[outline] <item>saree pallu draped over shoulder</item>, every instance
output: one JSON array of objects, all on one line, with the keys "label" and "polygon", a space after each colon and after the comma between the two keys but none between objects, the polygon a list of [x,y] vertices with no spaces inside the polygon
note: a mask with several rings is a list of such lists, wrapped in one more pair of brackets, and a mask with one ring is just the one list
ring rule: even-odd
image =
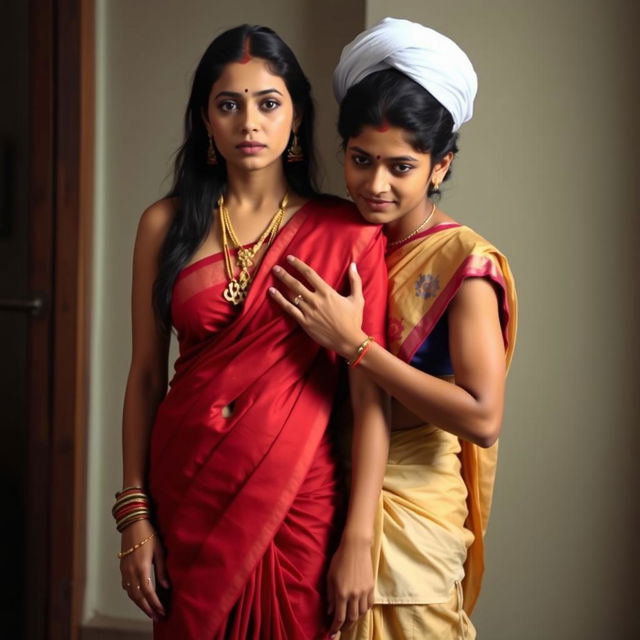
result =
[{"label": "saree pallu draped over shoulder", "polygon": [[[387,256],[389,280],[388,337],[390,350],[404,361],[410,362],[443,315],[465,280],[472,277],[486,278],[493,284],[497,294],[507,367],[510,363],[515,345],[517,318],[517,302],[513,277],[506,259],[498,250],[470,228],[456,224],[445,224],[433,228],[400,246]],[[484,537],[490,512],[497,460],[498,444],[485,449],[440,430],[432,425],[427,425],[416,432],[421,439],[425,433],[431,434],[428,445],[438,450],[455,446],[458,460],[443,455],[443,460],[451,458],[450,480],[460,474],[466,488],[466,518],[461,538],[469,546],[465,556],[463,547],[464,571],[463,590],[465,611],[470,615],[479,594],[484,567]],[[444,531],[456,519],[445,511],[451,506],[440,504],[441,513],[432,513],[432,520],[440,522]],[[430,488],[460,493],[454,479],[446,486],[439,480],[434,481]],[[458,555],[458,551],[453,544],[451,554]],[[394,481],[392,472],[388,481]]]},{"label": "saree pallu draped over shoulder", "polygon": [[270,273],[276,263],[286,268],[286,256],[291,253],[308,263],[333,287],[344,289],[348,264],[356,260],[368,291],[369,332],[384,341],[386,286],[383,239],[379,227],[363,225],[354,207],[335,198],[309,202],[283,227],[259,265],[243,307],[216,328],[215,312],[219,314],[225,282],[223,263],[214,257],[193,264],[176,280],[172,307],[181,349],[169,392],[159,407],[152,432],[150,458],[150,486],[171,583],[167,617],[154,625],[155,640],[271,639],[288,640],[326,637],[325,571],[331,549],[339,492],[335,477],[335,464],[325,433],[332,405],[339,364],[335,356],[317,346],[267,295],[269,286],[279,286]]}]

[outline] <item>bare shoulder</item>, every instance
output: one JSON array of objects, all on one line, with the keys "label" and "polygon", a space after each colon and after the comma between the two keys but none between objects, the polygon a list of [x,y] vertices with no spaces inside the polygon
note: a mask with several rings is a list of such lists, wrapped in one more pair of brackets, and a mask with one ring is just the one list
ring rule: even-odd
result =
[{"label": "bare shoulder", "polygon": [[451,309],[460,308],[469,310],[488,305],[494,307],[497,299],[497,295],[494,284],[488,278],[476,277],[470,277],[465,279],[452,301],[450,305]]},{"label": "bare shoulder", "polygon": [[143,236],[149,240],[163,240],[170,227],[175,215],[177,208],[177,198],[165,198],[155,202],[145,209],[141,215],[138,226],[138,235]]},{"label": "bare shoulder", "polygon": [[150,205],[140,216],[135,240],[134,253],[134,275],[146,273],[152,283],[157,271],[159,258],[168,232],[170,228],[177,209],[177,199],[165,198]]}]

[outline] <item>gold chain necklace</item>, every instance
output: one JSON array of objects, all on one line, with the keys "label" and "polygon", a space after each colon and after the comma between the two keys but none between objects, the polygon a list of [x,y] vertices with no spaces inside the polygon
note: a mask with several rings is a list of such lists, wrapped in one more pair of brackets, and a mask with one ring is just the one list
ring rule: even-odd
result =
[{"label": "gold chain necklace", "polygon": [[[232,226],[228,210],[225,206],[222,193],[218,200],[221,234],[226,271],[229,282],[223,293],[223,298],[235,306],[241,304],[247,296],[249,286],[252,278],[249,269],[254,263],[254,258],[267,240],[267,247],[271,245],[281,225],[288,202],[288,196],[286,192],[278,209],[267,227],[253,246],[246,248],[242,246]],[[230,242],[233,248],[237,250],[237,261],[240,271],[236,279],[234,273],[231,256]]]},{"label": "gold chain necklace", "polygon": [[400,244],[411,238],[417,234],[426,226],[433,216],[435,212],[436,208],[436,204],[434,202],[432,209],[430,213],[424,221],[413,231],[408,235],[396,241],[388,242],[388,246],[395,246]]}]

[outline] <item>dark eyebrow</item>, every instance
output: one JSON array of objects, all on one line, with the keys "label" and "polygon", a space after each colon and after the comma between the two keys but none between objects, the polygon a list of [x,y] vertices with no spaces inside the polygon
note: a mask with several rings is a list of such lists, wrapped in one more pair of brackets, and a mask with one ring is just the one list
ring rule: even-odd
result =
[{"label": "dark eyebrow", "polygon": [[[398,162],[418,162],[418,160],[411,156],[397,156],[399,157],[388,158],[388,160]],[[359,147],[355,146],[351,146],[349,149],[363,155],[369,156],[373,155],[363,149]]]},{"label": "dark eyebrow", "polygon": [[[243,96],[244,94],[237,92],[226,91],[222,91],[216,95],[215,100],[222,96],[226,97],[239,98]],[[275,93],[282,96],[281,92],[274,88],[270,88],[253,93],[253,96],[260,96]]]}]

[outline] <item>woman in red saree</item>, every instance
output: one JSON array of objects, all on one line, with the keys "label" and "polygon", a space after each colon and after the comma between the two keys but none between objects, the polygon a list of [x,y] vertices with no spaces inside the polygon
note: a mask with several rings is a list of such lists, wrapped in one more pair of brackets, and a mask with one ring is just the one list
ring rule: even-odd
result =
[{"label": "woman in red saree", "polygon": [[[479,593],[484,564],[483,540],[490,510],[504,401],[505,375],[513,353],[516,330],[516,293],[506,257],[476,232],[454,221],[437,206],[440,184],[448,177],[457,146],[457,128],[471,116],[477,80],[470,61],[454,42],[434,31],[410,21],[387,18],[358,36],[344,51],[333,78],[340,105],[339,130],[345,147],[345,179],[350,193],[366,221],[384,224],[388,242],[386,261],[389,276],[388,347],[373,343],[358,365],[393,397],[389,457],[377,513],[372,551],[376,583],[373,606],[343,637],[350,640],[454,640],[473,640],[476,632],[469,618]],[[340,296],[307,265],[296,259],[293,263],[309,286],[281,272],[289,297],[301,295],[307,302],[299,309],[274,289],[271,295],[322,345],[344,355],[367,333],[359,324],[366,295],[354,274],[354,293],[349,298]]]},{"label": "woman in red saree", "polygon": [[[290,253],[301,256],[336,289],[344,289],[348,263],[358,261],[369,300],[367,331],[383,344],[386,285],[383,238],[379,226],[364,224],[352,204],[316,194],[310,181],[313,113],[308,83],[288,47],[269,28],[242,26],[216,37],[197,68],[186,118],[186,141],[177,159],[175,188],[168,198],[150,207],[141,217],[134,255],[132,364],[126,391],[123,426],[124,486],[113,511],[123,532],[121,570],[124,590],[153,619],[155,640],[269,639],[290,640],[323,638],[369,608],[373,584],[369,550],[388,441],[383,405],[379,389],[357,370],[349,375],[355,413],[354,467],[358,470],[345,517],[341,517],[341,491],[335,459],[326,433],[340,369],[338,358],[317,345],[263,293],[276,284],[274,269],[283,268]],[[166,396],[166,360],[170,322],[176,330],[181,352]],[[326,610],[329,604],[335,611],[332,624]]]}]

